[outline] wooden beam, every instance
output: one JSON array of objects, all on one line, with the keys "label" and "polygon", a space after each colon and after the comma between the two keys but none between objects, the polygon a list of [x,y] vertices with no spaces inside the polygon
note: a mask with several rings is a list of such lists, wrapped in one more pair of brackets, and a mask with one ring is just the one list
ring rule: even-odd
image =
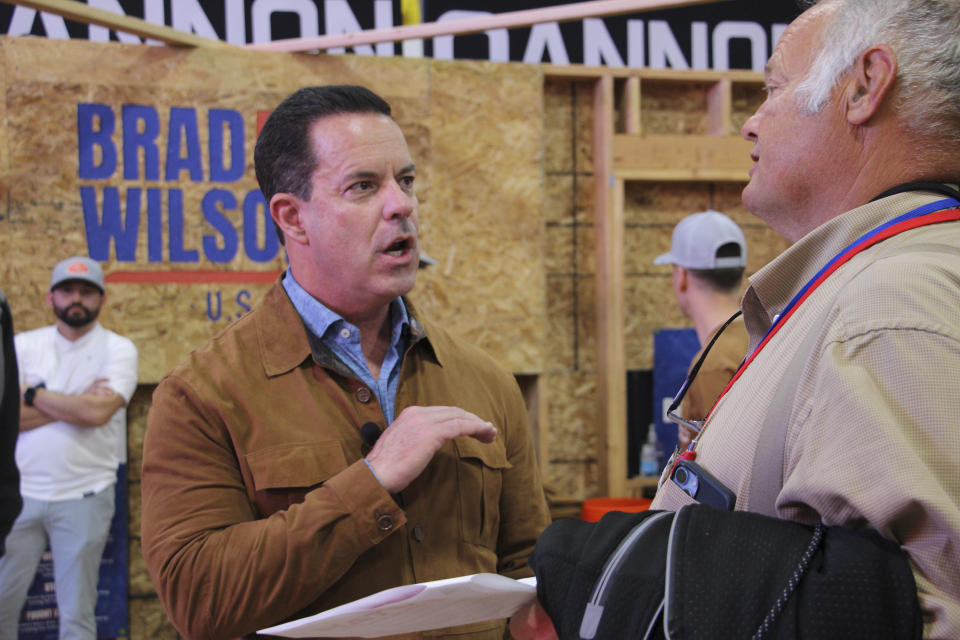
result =
[{"label": "wooden beam", "polygon": [[707,93],[707,131],[709,135],[722,136],[736,134],[731,130],[732,96],[732,82],[728,79],[723,79],[715,83]]},{"label": "wooden beam", "polygon": [[642,80],[653,80],[663,83],[685,84],[698,82],[711,83],[726,79],[734,83],[762,86],[764,82],[763,73],[749,70],[688,70],[649,68],[594,66],[577,64],[559,65],[545,63],[540,65],[545,77],[555,79],[578,80],[594,80],[603,75],[611,75],[616,78],[638,77]]},{"label": "wooden beam", "polygon": [[666,83],[687,84],[694,82],[716,82],[722,80],[729,80],[736,83],[755,84],[759,87],[764,84],[763,72],[748,70],[714,70],[706,69],[702,70],[686,69],[681,70],[669,68],[641,68],[633,71],[644,80],[655,80]]},{"label": "wooden beam", "polygon": [[596,299],[598,366],[597,374],[599,431],[601,435],[602,491],[609,496],[625,496],[627,476],[626,424],[626,394],[624,255],[623,181],[615,178],[613,155],[614,127],[614,81],[612,76],[604,76],[597,80],[594,91],[594,130],[593,153],[595,193],[594,220],[596,235]]},{"label": "wooden beam", "polygon": [[746,182],[752,161],[749,155],[753,144],[736,136],[684,136],[662,135],[630,135],[623,134],[615,136],[612,142],[613,169],[617,177],[626,180],[720,181],[736,182]]},{"label": "wooden beam", "polygon": [[524,27],[540,23],[572,21],[585,18],[635,13],[650,10],[666,9],[714,2],[718,0],[594,0],[557,6],[507,12],[480,17],[441,23],[437,22],[361,31],[352,33],[304,38],[296,38],[246,45],[249,49],[292,52],[296,51],[323,50],[339,47],[348,47],[421,38],[476,33],[496,29]]},{"label": "wooden beam", "polygon": [[608,494],[612,496],[628,496],[627,482],[628,478],[626,354],[625,316],[626,312],[625,262],[624,258],[625,248],[625,181],[617,176],[610,184],[612,192],[612,205],[607,225],[603,232],[607,255],[607,272],[604,285],[606,301],[606,317],[604,325],[607,336],[603,340],[606,353],[604,370],[606,437],[608,468]]},{"label": "wooden beam", "polygon": [[169,45],[192,47],[234,48],[233,45],[220,41],[177,30],[163,25],[157,25],[142,19],[118,14],[89,6],[83,3],[72,0],[4,0],[10,3],[57,15],[77,22],[96,25],[146,38],[154,39]]},{"label": "wooden beam", "polygon": [[626,79],[622,101],[622,110],[624,126],[624,132],[628,134],[638,134],[642,133],[641,112],[641,79],[636,76],[632,76]]}]

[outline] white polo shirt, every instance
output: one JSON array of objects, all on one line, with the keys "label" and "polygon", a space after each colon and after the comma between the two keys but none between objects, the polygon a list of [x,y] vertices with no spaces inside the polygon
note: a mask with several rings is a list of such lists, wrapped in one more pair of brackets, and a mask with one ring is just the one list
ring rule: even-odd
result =
[{"label": "white polo shirt", "polygon": [[[23,496],[38,500],[57,501],[81,498],[84,494],[101,491],[115,483],[118,464],[126,459],[126,410],[123,406],[101,427],[79,427],[63,421],[56,421],[19,434],[16,449],[16,460],[21,476],[21,492]],[[15,336],[15,342],[21,386],[31,386],[43,382],[49,390],[67,394],[82,394],[96,379],[105,378],[109,386],[129,403],[137,384],[137,351],[132,341],[98,325],[76,341],[65,339],[53,325],[21,333]]]}]

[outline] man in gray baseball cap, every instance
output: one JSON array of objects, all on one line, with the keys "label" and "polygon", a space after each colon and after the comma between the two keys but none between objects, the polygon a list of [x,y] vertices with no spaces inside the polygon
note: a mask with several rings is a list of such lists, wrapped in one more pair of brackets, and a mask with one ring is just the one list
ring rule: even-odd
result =
[{"label": "man in gray baseball cap", "polygon": [[0,560],[0,640],[16,638],[20,615],[44,549],[49,543],[52,553],[60,638],[97,638],[95,611],[99,566],[114,511],[114,492],[118,467],[126,458],[126,408],[137,384],[137,350],[130,340],[102,327],[97,318],[106,298],[103,271],[97,262],[85,257],[71,257],[54,266],[46,299],[57,319],[55,324],[19,333],[14,337],[21,395],[16,453],[23,507],[6,540],[6,552]]},{"label": "man in gray baseball cap", "polygon": [[741,269],[746,268],[746,242],[744,234],[738,225],[725,214],[712,210],[708,210],[686,216],[676,226],[673,232],[670,252],[660,255],[653,260],[655,265],[673,264],[688,269],[702,270]]},{"label": "man in gray baseball cap", "polygon": [[47,299],[55,315],[64,326],[61,335],[66,331],[79,337],[92,328],[106,298],[104,280],[102,269],[98,263],[88,258],[76,256],[66,259],[57,264],[53,270]]},{"label": "man in gray baseball cap", "polygon": [[693,323],[701,348],[691,362],[691,372],[715,334],[721,334],[687,387],[675,414],[678,419],[678,447],[684,451],[697,434],[695,421],[705,418],[713,403],[736,370],[748,347],[748,336],[742,319],[738,318],[726,326],[726,322],[739,311],[739,294],[746,265],[746,241],[743,232],[735,222],[720,212],[710,210],[690,215],[681,220],[674,229],[670,251],[655,258],[654,265],[673,265],[672,285],[681,312]]}]

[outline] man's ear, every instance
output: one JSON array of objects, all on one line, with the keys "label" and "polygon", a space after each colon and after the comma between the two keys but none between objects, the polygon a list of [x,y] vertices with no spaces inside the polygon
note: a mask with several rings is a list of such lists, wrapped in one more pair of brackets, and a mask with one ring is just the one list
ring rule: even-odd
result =
[{"label": "man's ear", "polygon": [[866,124],[879,110],[895,84],[897,72],[896,56],[887,44],[872,45],[860,55],[855,63],[848,83],[844,91],[844,95],[848,123],[855,125]]},{"label": "man's ear", "polygon": [[678,293],[686,292],[689,286],[688,270],[686,268],[675,265],[673,265],[674,272],[673,275],[673,282],[675,289]]},{"label": "man's ear", "polygon": [[292,194],[286,193],[276,193],[270,200],[270,213],[272,218],[282,231],[286,239],[302,244],[307,244],[307,237],[301,221],[301,200]]}]

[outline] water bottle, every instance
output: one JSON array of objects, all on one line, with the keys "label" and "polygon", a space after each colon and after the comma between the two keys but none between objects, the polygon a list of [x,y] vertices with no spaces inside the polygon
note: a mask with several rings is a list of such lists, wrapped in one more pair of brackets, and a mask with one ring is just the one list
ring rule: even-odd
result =
[{"label": "water bottle", "polygon": [[649,426],[646,442],[642,445],[640,460],[640,471],[642,476],[657,476],[660,472],[660,468],[661,450],[655,429],[655,425],[651,423]]}]

